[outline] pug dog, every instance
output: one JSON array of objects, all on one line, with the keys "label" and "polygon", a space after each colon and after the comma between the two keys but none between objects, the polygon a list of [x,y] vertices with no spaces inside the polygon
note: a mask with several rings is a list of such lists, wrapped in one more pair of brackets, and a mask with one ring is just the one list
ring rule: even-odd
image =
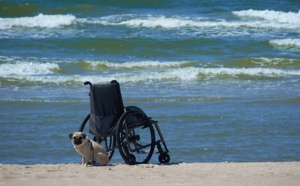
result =
[{"label": "pug dog", "polygon": [[109,158],[107,153],[105,149],[98,143],[94,141],[88,139],[87,135],[82,132],[75,132],[70,134],[69,135],[70,140],[71,139],[75,149],[79,153],[82,158],[82,164],[80,165],[87,167],[89,163],[92,165],[97,165],[95,166],[103,165],[107,165],[109,161]]}]

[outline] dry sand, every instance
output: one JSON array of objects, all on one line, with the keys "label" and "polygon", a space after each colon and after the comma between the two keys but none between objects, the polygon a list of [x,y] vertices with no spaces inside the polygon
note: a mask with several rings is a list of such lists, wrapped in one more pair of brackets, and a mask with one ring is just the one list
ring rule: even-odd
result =
[{"label": "dry sand", "polygon": [[118,186],[127,185],[168,185],[172,186],[177,185],[229,185],[255,185],[286,186],[288,185],[293,186],[300,185],[300,162],[280,162],[276,163],[193,163],[189,164],[185,163],[165,165],[148,164],[131,166],[123,164],[119,164],[99,167],[83,167],[78,164],[63,164],[13,165],[0,164],[1,178],[0,185],[25,185],[36,186],[61,185],[65,186],[70,185],[114,185]]}]

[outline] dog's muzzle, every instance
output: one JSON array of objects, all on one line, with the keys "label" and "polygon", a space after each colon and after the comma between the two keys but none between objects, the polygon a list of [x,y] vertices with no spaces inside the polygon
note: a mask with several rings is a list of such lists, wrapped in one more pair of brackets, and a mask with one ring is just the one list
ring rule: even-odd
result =
[{"label": "dog's muzzle", "polygon": [[79,138],[73,138],[73,143],[76,145],[80,145],[82,142],[82,138],[81,137]]}]

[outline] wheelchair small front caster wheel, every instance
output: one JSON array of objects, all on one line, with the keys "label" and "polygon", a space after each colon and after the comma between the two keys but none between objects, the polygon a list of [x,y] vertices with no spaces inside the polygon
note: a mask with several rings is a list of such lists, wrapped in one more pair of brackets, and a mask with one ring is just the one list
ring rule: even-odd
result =
[{"label": "wheelchair small front caster wheel", "polygon": [[170,158],[169,154],[165,153],[161,153],[158,158],[160,163],[169,163],[170,159]]}]

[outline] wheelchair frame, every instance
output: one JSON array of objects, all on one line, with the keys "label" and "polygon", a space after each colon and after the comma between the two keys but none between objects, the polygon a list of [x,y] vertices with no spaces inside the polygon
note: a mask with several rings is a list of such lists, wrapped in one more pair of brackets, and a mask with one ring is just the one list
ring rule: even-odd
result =
[{"label": "wheelchair frame", "polygon": [[[169,151],[161,131],[158,125],[158,121],[156,121],[146,115],[143,110],[138,107],[134,106],[128,106],[124,108],[119,84],[115,79],[109,83],[112,84],[116,84],[119,97],[118,99],[121,99],[121,104],[124,110],[117,122],[112,126],[112,123],[108,124],[111,126],[108,133],[102,134],[97,133],[97,135],[94,134],[93,140],[101,144],[102,142],[104,143],[103,147],[105,148],[109,155],[109,159],[111,159],[116,149],[118,149],[123,160],[129,165],[140,164],[148,163],[153,155],[155,146],[156,146],[159,154],[158,159],[160,163],[169,163],[170,160]],[[91,121],[92,108],[91,113],[86,116],[79,128],[79,131],[82,132],[85,126],[90,119]],[[87,81],[83,85],[90,85],[90,98],[93,90],[93,84]],[[155,141],[155,136],[157,133],[159,137],[159,140]],[[92,97],[90,102],[93,102]],[[95,123],[98,125],[100,123]],[[91,129],[89,131],[91,134]]]}]

